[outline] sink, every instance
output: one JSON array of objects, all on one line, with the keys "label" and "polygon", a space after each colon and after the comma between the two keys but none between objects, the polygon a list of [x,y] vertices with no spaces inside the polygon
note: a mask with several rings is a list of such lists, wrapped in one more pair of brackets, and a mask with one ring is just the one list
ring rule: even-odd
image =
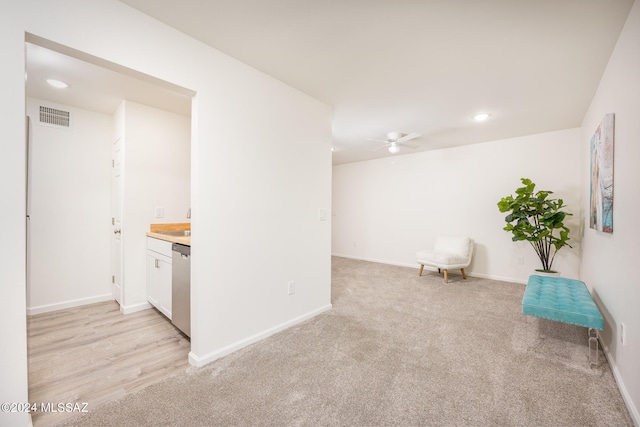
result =
[{"label": "sink", "polygon": [[191,236],[191,230],[167,230],[165,231],[158,231],[157,233],[165,235],[176,236]]}]

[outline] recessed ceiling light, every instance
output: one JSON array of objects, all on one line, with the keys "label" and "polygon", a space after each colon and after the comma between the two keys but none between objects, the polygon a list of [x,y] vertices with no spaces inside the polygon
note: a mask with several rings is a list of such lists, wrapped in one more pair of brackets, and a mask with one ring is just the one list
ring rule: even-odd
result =
[{"label": "recessed ceiling light", "polygon": [[488,113],[478,113],[480,114],[476,114],[473,118],[475,121],[480,122],[487,120],[490,116],[490,114]]},{"label": "recessed ceiling light", "polygon": [[54,79],[46,79],[46,82],[51,86],[57,88],[67,88],[69,85],[66,83],[62,81]]}]

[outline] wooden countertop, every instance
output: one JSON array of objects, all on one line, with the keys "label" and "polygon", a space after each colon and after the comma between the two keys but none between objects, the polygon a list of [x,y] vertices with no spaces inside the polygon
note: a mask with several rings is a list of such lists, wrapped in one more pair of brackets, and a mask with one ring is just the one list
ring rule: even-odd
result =
[{"label": "wooden countertop", "polygon": [[191,236],[175,236],[159,233],[151,232],[147,232],[146,235],[150,237],[171,242],[185,245],[190,246],[191,244]]},{"label": "wooden countertop", "polygon": [[181,236],[169,235],[161,233],[163,231],[191,230],[190,223],[172,223],[170,224],[150,224],[150,231],[146,233],[146,236],[162,240],[189,246],[191,245],[191,236]]}]

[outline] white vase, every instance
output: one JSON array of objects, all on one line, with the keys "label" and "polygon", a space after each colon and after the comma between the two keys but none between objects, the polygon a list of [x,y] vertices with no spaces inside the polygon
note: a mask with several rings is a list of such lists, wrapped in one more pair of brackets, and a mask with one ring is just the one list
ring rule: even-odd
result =
[{"label": "white vase", "polygon": [[560,272],[556,271],[550,271],[534,270],[534,274],[536,275],[543,276],[556,277],[560,276]]}]

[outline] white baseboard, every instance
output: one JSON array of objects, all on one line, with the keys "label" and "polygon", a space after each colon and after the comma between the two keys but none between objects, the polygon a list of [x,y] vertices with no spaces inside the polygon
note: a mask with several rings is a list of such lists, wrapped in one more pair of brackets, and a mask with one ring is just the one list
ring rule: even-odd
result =
[{"label": "white baseboard", "polygon": [[189,354],[189,363],[194,366],[201,367],[218,359],[254,343],[262,340],[274,334],[318,315],[331,309],[333,305],[329,304],[319,308],[303,315],[290,320],[257,334],[231,344],[216,351],[200,356],[191,351]]},{"label": "white baseboard", "polygon": [[[331,253],[333,254],[331,256],[337,257],[357,260],[385,264],[418,269],[420,264],[414,263],[406,263],[390,262],[390,261],[371,258],[361,257],[349,255]],[[429,267],[424,267],[427,268]]]},{"label": "white baseboard", "polygon": [[[384,260],[340,254],[332,254],[332,256],[337,257],[357,260],[384,264],[405,267],[418,269],[420,264],[414,263],[409,263],[393,262]],[[469,272],[465,270],[467,276],[507,282],[526,284],[528,280],[493,275],[474,273],[476,272]],[[425,265],[424,270],[437,271],[437,269]]]},{"label": "white baseboard", "polygon": [[126,314],[128,314],[148,309],[152,307],[150,303],[145,301],[140,303],[129,305],[121,305],[120,308],[121,313]]},{"label": "white baseboard", "polygon": [[488,274],[476,273],[473,272],[469,273],[467,271],[467,275],[469,276],[505,282],[517,283],[526,285],[528,281],[528,278],[526,279],[515,278],[502,276],[492,275]]},{"label": "white baseboard", "polygon": [[631,397],[627,389],[619,371],[616,364],[614,359],[610,353],[608,347],[603,345],[602,341],[603,340],[599,339],[604,354],[610,366],[619,390],[622,396],[626,406],[631,416],[633,421],[636,426],[640,426],[640,414]]},{"label": "white baseboard", "polygon": [[71,300],[61,302],[57,303],[33,307],[26,307],[27,315],[34,315],[47,312],[55,311],[63,309],[75,307],[105,301],[114,300],[113,296],[110,292],[109,294],[99,295],[91,297]]}]

